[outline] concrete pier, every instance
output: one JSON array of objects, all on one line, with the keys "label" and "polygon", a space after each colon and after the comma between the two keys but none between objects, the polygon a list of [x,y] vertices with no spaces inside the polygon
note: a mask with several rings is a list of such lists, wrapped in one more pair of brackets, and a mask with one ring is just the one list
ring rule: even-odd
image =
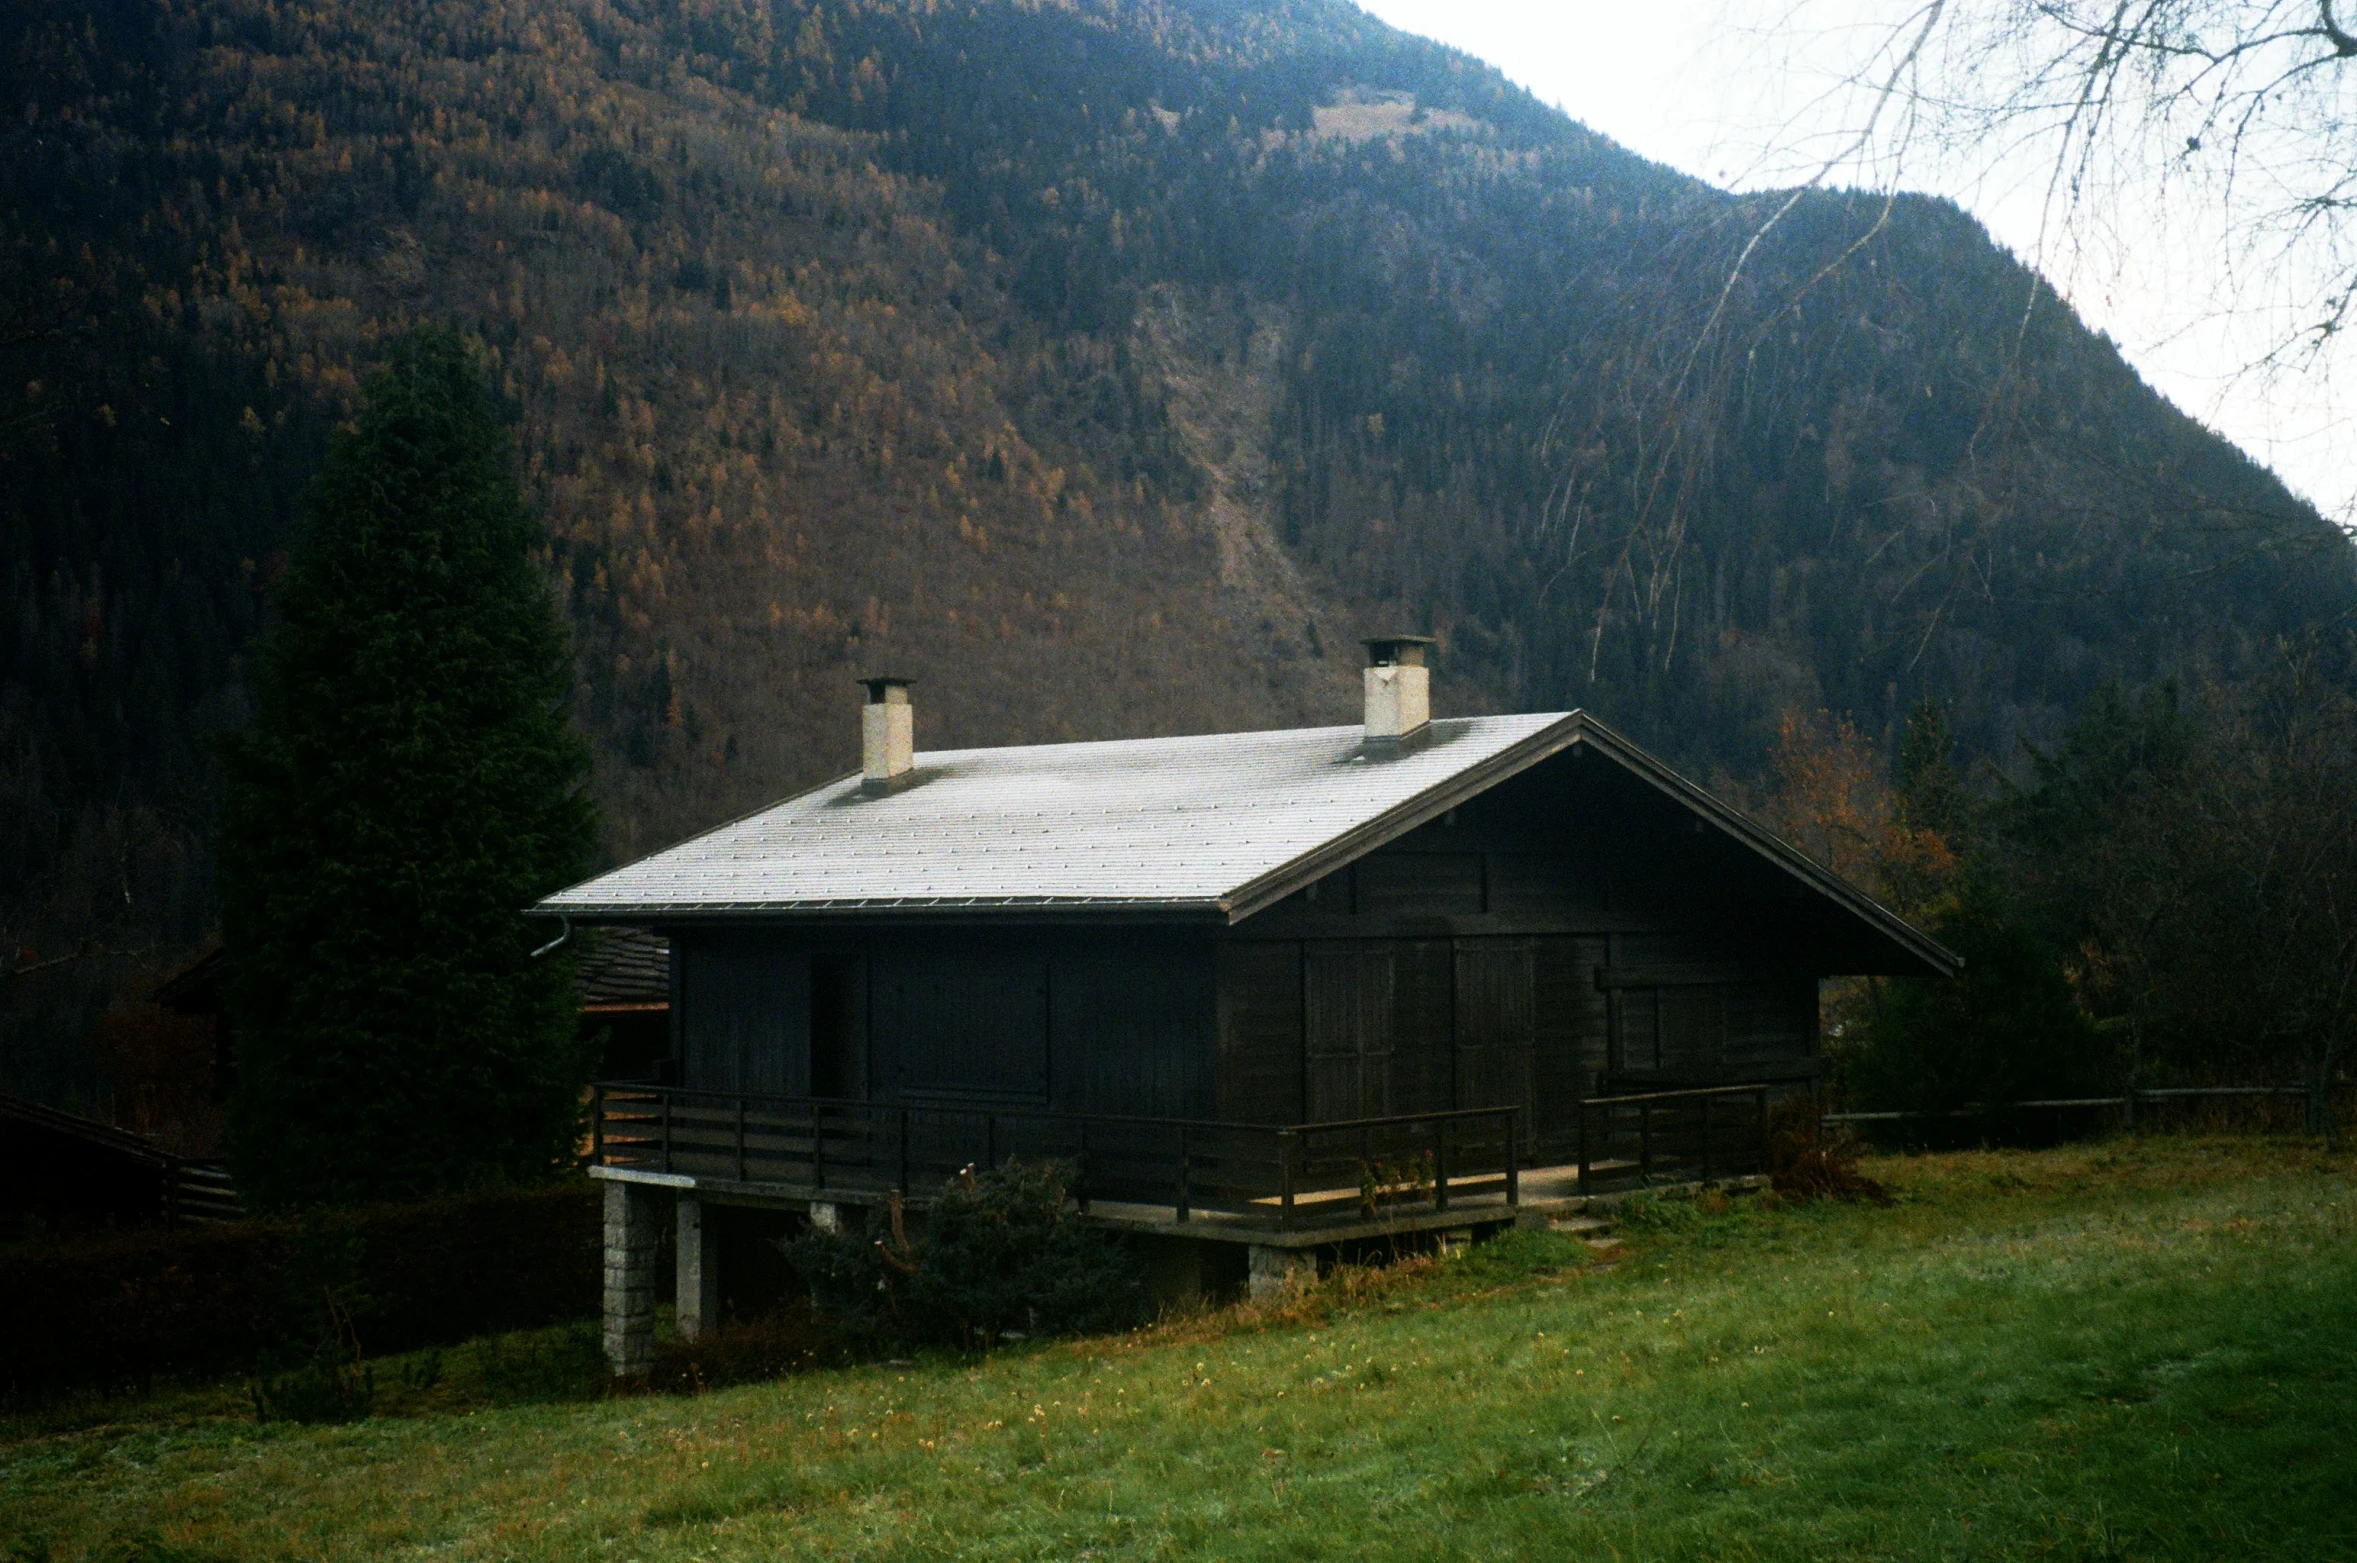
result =
[{"label": "concrete pier", "polygon": [[662,1192],[638,1183],[611,1181],[605,1187],[603,1289],[604,1347],[610,1371],[618,1377],[644,1377],[652,1368]]},{"label": "concrete pier", "polygon": [[719,1248],[716,1211],[695,1195],[684,1192],[677,1196],[675,1221],[676,1243],[676,1326],[680,1338],[693,1343],[720,1323]]},{"label": "concrete pier", "polygon": [[1256,1301],[1276,1298],[1289,1289],[1315,1282],[1318,1273],[1317,1256],[1315,1249],[1254,1244],[1247,1249],[1247,1292]]}]

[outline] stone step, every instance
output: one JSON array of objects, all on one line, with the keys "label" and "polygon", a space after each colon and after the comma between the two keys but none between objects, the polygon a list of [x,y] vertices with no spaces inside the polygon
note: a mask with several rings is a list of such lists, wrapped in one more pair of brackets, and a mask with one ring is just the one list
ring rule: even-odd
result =
[{"label": "stone step", "polygon": [[1591,1215],[1577,1215],[1555,1218],[1549,1222],[1549,1229],[1556,1232],[1586,1236],[1608,1233],[1613,1230],[1615,1223],[1610,1217]]}]

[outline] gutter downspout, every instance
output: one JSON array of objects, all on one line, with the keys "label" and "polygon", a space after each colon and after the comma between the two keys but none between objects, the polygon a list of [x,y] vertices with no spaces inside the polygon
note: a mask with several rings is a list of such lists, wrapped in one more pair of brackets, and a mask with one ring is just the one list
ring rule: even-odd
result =
[{"label": "gutter downspout", "polygon": [[556,950],[570,939],[573,930],[569,914],[560,914],[561,922],[561,931],[555,938],[531,952],[527,959],[536,960]]}]

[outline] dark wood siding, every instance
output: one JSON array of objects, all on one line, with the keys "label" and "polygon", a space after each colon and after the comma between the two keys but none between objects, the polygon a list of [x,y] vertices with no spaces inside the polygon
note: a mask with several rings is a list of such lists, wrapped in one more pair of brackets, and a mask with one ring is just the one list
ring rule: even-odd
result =
[{"label": "dark wood siding", "polygon": [[1218,1024],[1217,1103],[1221,1118],[1251,1123],[1293,1123],[1301,1120],[1303,1109],[1303,986],[1301,945],[1293,942],[1236,942],[1221,945],[1217,953]]},{"label": "dark wood siding", "polygon": [[1786,1077],[1816,1053],[1816,981],[1806,977],[1775,977],[1747,980],[1729,970],[1729,980],[1711,981],[1705,969],[1680,981],[1653,985],[1624,985],[1615,994],[1620,1018],[1614,1068],[1625,1071],[1657,1073],[1680,1080],[1733,1082],[1739,1077]]},{"label": "dark wood siding", "polygon": [[1377,852],[1357,864],[1355,914],[1364,917],[1459,915],[1478,915],[1484,911],[1484,862],[1478,853],[1439,851]]},{"label": "dark wood siding", "polygon": [[1388,1113],[1395,1024],[1394,959],[1389,945],[1353,943],[1312,944],[1304,952],[1305,1113],[1312,1122],[1343,1121]]},{"label": "dark wood siding", "polygon": [[1455,1105],[1456,1053],[1453,955],[1450,940],[1397,940],[1391,947],[1393,965],[1394,1031],[1388,1112],[1399,1113],[1446,1110]]},{"label": "dark wood siding", "polygon": [[1051,969],[1052,1031],[1060,1073],[1077,1081],[1078,1099],[1064,1104],[1098,1114],[1206,1117],[1214,1112],[1211,1050],[1206,1044],[1214,1019],[1212,966],[1207,948],[1195,944],[1175,949],[1153,940],[1131,940],[1057,956]]},{"label": "dark wood siding", "polygon": [[1043,947],[994,941],[968,948],[902,949],[878,956],[872,969],[871,993],[874,1034],[888,1060],[894,1095],[906,1097],[966,1097],[1046,1103],[1050,1093],[1048,956]]},{"label": "dark wood siding", "polygon": [[684,1084],[702,1089],[796,1095],[808,1090],[809,955],[775,941],[707,937],[680,941],[681,1078]]},{"label": "dark wood siding", "polygon": [[1608,914],[1605,887],[1595,869],[1574,854],[1502,850],[1489,857],[1489,911],[1510,917],[1544,917],[1560,920],[1563,926],[1602,926]]},{"label": "dark wood siding", "polygon": [[[1516,777],[1326,876],[1319,886],[1257,914],[1224,935],[1219,1103],[1239,1116],[1303,1119],[1491,1104],[1523,1106],[1534,1137],[1560,1145],[1571,1121],[1570,1105],[1622,1073],[1700,1082],[1804,1068],[1815,1047],[1815,962],[1827,958],[1810,893],[1714,832],[1700,829],[1685,807],[1617,770],[1564,757]],[[1296,960],[1304,1008],[1296,1012],[1281,980]],[[1296,1069],[1307,1086],[1297,1098],[1285,1084]]]},{"label": "dark wood siding", "polygon": [[1771,1073],[1816,1056],[1818,1049],[1818,986],[1814,978],[1785,978],[1729,986],[1726,992],[1726,1034],[1723,1064],[1728,1073]]},{"label": "dark wood siding", "polygon": [[869,1094],[868,1045],[868,965],[864,956],[830,951],[814,957],[812,965],[811,1014],[811,1095],[839,1098],[862,1098]]},{"label": "dark wood siding", "polygon": [[1606,998],[1594,982],[1595,971],[1605,960],[1605,940],[1563,936],[1533,940],[1533,1038],[1532,1081],[1534,1125],[1542,1128],[1568,1120],[1569,1104],[1592,1092],[1607,1066]]},{"label": "dark wood siding", "polygon": [[1534,948],[1530,939],[1458,939],[1455,948],[1455,1022],[1457,1105],[1464,1107],[1514,1106],[1528,1108],[1531,1103],[1531,1073],[1534,1032]]}]

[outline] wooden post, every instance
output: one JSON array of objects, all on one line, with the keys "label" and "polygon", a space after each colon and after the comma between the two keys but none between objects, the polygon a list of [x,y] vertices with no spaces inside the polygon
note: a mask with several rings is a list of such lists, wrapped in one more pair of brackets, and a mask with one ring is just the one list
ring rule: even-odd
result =
[{"label": "wooden post", "polygon": [[1436,1211],[1445,1211],[1448,1207],[1449,1162],[1447,1136],[1450,1121],[1442,1119],[1436,1121],[1434,1133],[1434,1194]]},{"label": "wooden post", "polygon": [[1178,1176],[1175,1207],[1175,1221],[1186,1224],[1190,1218],[1191,1184],[1191,1159],[1187,1126],[1182,1122],[1178,1128]]},{"label": "wooden post", "polygon": [[1518,1208],[1519,1202],[1518,1158],[1518,1126],[1515,1115],[1508,1115],[1505,1160],[1506,1197],[1509,1208]]},{"label": "wooden post", "polygon": [[1281,1186],[1280,1227],[1288,1229],[1293,1225],[1296,1187],[1295,1171],[1298,1131],[1292,1128],[1281,1128],[1278,1134]]},{"label": "wooden post", "polygon": [[824,1134],[824,1103],[815,1101],[811,1105],[810,1117],[811,1131],[811,1150],[814,1188],[824,1189],[826,1185],[823,1138]]},{"label": "wooden post", "polygon": [[1577,1189],[1584,1196],[1589,1190],[1591,1164],[1588,1133],[1589,1105],[1584,1096],[1575,1102],[1577,1173]]}]

